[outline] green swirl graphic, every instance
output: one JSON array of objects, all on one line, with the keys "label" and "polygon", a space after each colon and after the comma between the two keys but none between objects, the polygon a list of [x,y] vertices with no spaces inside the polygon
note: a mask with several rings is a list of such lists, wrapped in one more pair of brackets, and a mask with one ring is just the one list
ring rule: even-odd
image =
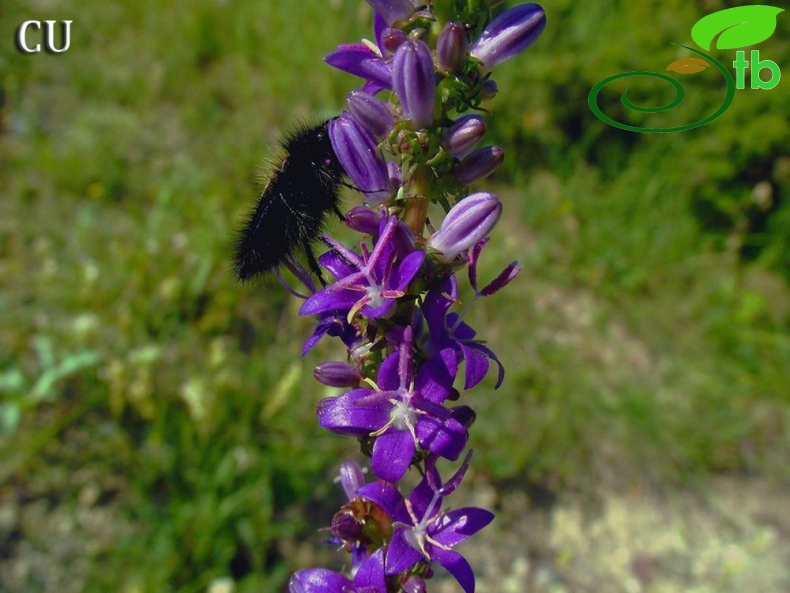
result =
[{"label": "green swirl graphic", "polygon": [[618,74],[603,79],[592,88],[588,97],[588,103],[593,113],[604,122],[612,126],[629,131],[647,133],[666,133],[684,131],[706,125],[724,113],[733,101],[735,93],[735,82],[729,71],[718,61],[701,51],[681,44],[675,44],[702,56],[716,66],[723,76],[727,86],[727,91],[723,103],[713,114],[699,121],[686,125],[667,128],[649,128],[629,125],[617,122],[602,112],[597,103],[597,97],[599,93],[608,83],[622,78],[642,76],[657,78],[670,83],[674,87],[676,95],[672,101],[664,105],[650,108],[638,106],[631,102],[625,90],[621,97],[621,102],[627,108],[635,111],[647,113],[658,113],[670,110],[680,104],[685,96],[685,90],[679,81],[667,75],[653,72],[637,71]]}]

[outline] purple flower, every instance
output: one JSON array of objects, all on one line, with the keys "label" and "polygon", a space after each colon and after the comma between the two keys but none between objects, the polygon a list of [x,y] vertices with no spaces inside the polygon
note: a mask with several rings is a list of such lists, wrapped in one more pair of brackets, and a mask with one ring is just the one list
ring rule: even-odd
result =
[{"label": "purple flower", "polygon": [[327,569],[318,568],[301,570],[294,574],[289,583],[289,593],[388,593],[386,584],[384,568],[385,560],[385,548],[381,548],[361,564],[354,575],[353,581],[341,574]]},{"label": "purple flower", "polygon": [[329,121],[329,136],[334,151],[344,170],[351,180],[361,191],[365,192],[366,202],[374,204],[389,197],[389,174],[386,162],[383,157],[373,136],[357,122],[355,118],[346,111],[340,116]]},{"label": "purple flower", "polygon": [[432,55],[430,49],[426,43],[420,40],[409,39],[401,44],[397,49],[394,56],[392,68],[392,78],[393,88],[402,106],[404,115],[411,120],[415,127],[422,128],[430,126],[433,122],[434,101],[436,94],[436,87]]},{"label": "purple flower", "polygon": [[539,4],[527,3],[506,10],[491,21],[485,28],[481,36],[470,48],[470,54],[482,62],[483,71],[489,71],[499,64],[516,56],[534,42],[545,28],[546,22],[545,12]]},{"label": "purple flower", "polygon": [[418,447],[441,457],[456,460],[466,444],[467,435],[464,428],[442,404],[451,393],[452,383],[457,371],[457,360],[453,349],[443,350],[420,366],[415,375],[412,365],[412,327],[406,327],[399,350],[383,360],[377,376],[377,389],[356,389],[337,397],[323,399],[318,405],[319,424],[331,431],[359,438],[376,437],[373,447],[371,465],[374,474],[381,479],[390,482],[397,482],[403,477],[412,461]]},{"label": "purple flower", "polygon": [[495,171],[502,163],[504,159],[504,152],[502,148],[498,146],[488,146],[476,150],[467,156],[460,162],[456,168],[456,175],[460,182],[467,185],[486,177]]},{"label": "purple flower", "polygon": [[476,333],[470,326],[463,322],[457,313],[447,313],[451,306],[456,302],[458,294],[456,275],[452,275],[438,286],[428,291],[422,305],[422,310],[429,329],[431,346],[428,353],[452,347],[463,359],[465,364],[465,378],[464,389],[471,389],[483,379],[489,370],[489,360],[493,360],[498,365],[499,373],[496,388],[500,386],[504,378],[504,368],[495,353],[479,341],[475,340]]},{"label": "purple flower", "polygon": [[478,192],[465,197],[450,210],[437,231],[428,240],[426,245],[437,252],[437,259],[442,262],[447,263],[451,262],[461,253],[472,247],[491,231],[501,215],[502,209],[501,203],[496,195],[488,192]]},{"label": "purple flower", "polygon": [[377,13],[381,15],[386,22],[388,26],[391,26],[397,21],[408,19],[416,10],[409,0],[366,0],[374,9]]},{"label": "purple flower", "polygon": [[399,259],[393,238],[399,226],[398,219],[393,216],[381,219],[383,227],[372,251],[368,253],[364,246],[362,256],[327,237],[334,249],[319,257],[319,263],[337,278],[336,282],[310,296],[300,308],[299,315],[311,315],[335,311],[343,311],[350,322],[358,312],[368,318],[386,318],[394,313],[397,299],[404,296],[409,285],[419,271],[425,256],[423,251],[414,251]]},{"label": "purple flower", "polygon": [[392,485],[380,482],[368,484],[358,491],[359,495],[381,506],[394,520],[395,530],[387,552],[385,574],[392,575],[403,573],[422,561],[438,563],[454,576],[466,593],[474,593],[475,581],[473,570],[464,557],[451,550],[490,523],[495,516],[490,511],[473,507],[460,508],[441,514],[442,495],[438,475],[434,469],[429,469],[425,477],[405,500]]},{"label": "purple flower", "polygon": [[468,47],[468,42],[464,28],[460,23],[448,21],[437,38],[437,62],[442,69],[448,72],[453,72],[461,69],[466,62]]}]

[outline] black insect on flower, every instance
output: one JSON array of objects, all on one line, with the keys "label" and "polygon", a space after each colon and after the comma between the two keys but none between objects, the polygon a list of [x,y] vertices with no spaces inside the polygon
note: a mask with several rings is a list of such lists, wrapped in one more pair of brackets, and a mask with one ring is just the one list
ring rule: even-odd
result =
[{"label": "black insect on flower", "polygon": [[343,184],[344,172],[333,150],[326,121],[314,126],[300,124],[284,136],[280,144],[281,158],[272,169],[265,187],[254,209],[250,212],[247,221],[237,234],[234,251],[234,272],[241,282],[273,271],[292,258],[304,256],[311,270],[320,278],[320,271],[311,247],[312,242],[317,239],[332,211],[341,218],[339,189]]}]

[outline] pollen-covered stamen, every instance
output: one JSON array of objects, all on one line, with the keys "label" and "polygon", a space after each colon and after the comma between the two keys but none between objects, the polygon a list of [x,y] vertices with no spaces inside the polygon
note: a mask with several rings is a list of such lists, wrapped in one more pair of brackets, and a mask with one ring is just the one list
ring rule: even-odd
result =
[{"label": "pollen-covered stamen", "polygon": [[409,499],[405,499],[404,502],[410,517],[415,524],[405,530],[404,536],[408,544],[414,548],[420,551],[427,560],[433,560],[427,550],[426,542],[441,549],[448,551],[452,548],[431,538],[428,532],[428,528],[438,520],[442,515],[432,516],[433,511],[441,499],[441,497],[438,493],[434,493],[431,501],[425,511],[422,518],[418,520],[414,511],[413,505]]}]

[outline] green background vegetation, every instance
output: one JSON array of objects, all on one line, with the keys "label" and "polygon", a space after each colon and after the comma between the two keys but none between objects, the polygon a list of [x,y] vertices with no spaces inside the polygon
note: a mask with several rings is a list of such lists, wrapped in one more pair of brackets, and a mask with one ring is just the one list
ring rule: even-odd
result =
[{"label": "green background vegetation", "polygon": [[[320,58],[337,44],[369,36],[370,9],[362,1],[150,0],[107,2],[5,1],[0,6],[0,497],[3,556],[27,555],[29,572],[16,576],[24,591],[202,591],[217,577],[232,576],[242,591],[278,591],[291,571],[315,561],[316,527],[326,525],[340,498],[330,479],[354,445],[317,429],[313,405],[329,392],[310,376],[317,361],[344,356],[337,344],[324,343],[304,359],[298,354],[313,322],[295,315],[300,303],[276,287],[237,286],[229,275],[228,248],[234,227],[259,191],[255,173],[281,129],[297,117],[316,120],[336,114],[356,80],[324,65]],[[708,126],[675,135],[638,135],[603,125],[587,107],[587,92],[600,78],[630,70],[661,70],[686,54],[670,42],[690,44],[689,28],[703,15],[731,5],[723,1],[583,2],[545,0],[549,27],[533,49],[494,72],[501,94],[490,104],[492,139],[506,148],[506,166],[479,187],[496,187],[507,211],[485,256],[489,276],[515,257],[525,265],[517,283],[473,311],[470,321],[501,355],[509,374],[497,393],[490,379],[465,397],[479,414],[472,435],[477,480],[503,490],[600,492],[643,482],[681,488],[703,484],[712,474],[759,475],[787,484],[790,345],[790,171],[787,79],[770,92],[739,91],[728,112]],[[73,19],[71,49],[64,55],[22,56],[13,47],[14,28],[26,19]],[[720,105],[722,88],[713,71],[686,78],[687,102],[672,118],[690,121]],[[790,77],[789,17],[782,13],[776,34],[758,48]],[[607,112],[621,121],[653,123],[623,109],[612,90]],[[649,103],[668,90],[646,84],[632,99]],[[713,54],[727,64],[732,51]]]}]

